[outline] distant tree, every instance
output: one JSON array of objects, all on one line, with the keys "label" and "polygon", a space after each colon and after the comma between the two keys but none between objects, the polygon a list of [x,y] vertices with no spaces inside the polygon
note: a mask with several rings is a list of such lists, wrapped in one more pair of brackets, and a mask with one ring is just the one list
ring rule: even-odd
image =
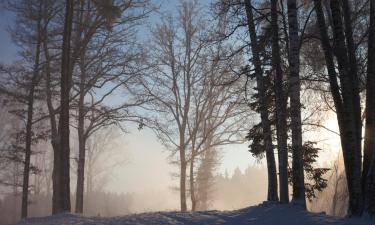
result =
[{"label": "distant tree", "polygon": [[199,17],[197,5],[190,2],[182,2],[177,18],[170,17],[164,18],[162,24],[157,25],[153,33],[155,46],[152,47],[153,51],[151,54],[156,65],[150,73],[151,77],[144,79],[145,94],[151,95],[155,100],[150,108],[159,113],[158,119],[153,120],[155,129],[160,140],[175,153],[179,156],[178,162],[180,169],[180,182],[179,186],[180,198],[180,207],[181,211],[187,211],[186,184],[187,154],[189,141],[188,132],[188,118],[191,111],[191,105],[193,92],[200,79],[200,75],[196,70],[196,63],[201,52],[204,44],[201,38],[201,32],[203,28],[202,19]]},{"label": "distant tree", "polygon": [[[238,136],[242,135],[239,131],[243,128],[244,118],[240,116],[244,110],[238,105],[242,100],[238,91],[230,85],[226,85],[234,74],[225,65],[236,66],[240,62],[241,58],[224,63],[221,58],[225,51],[225,47],[209,42],[208,33],[203,27],[209,25],[200,10],[198,2],[189,2],[183,1],[179,7],[179,14],[175,17],[164,17],[161,24],[157,25],[153,32],[154,38],[150,58],[152,67],[148,75],[143,78],[144,93],[153,99],[146,109],[153,111],[154,116],[145,121],[146,125],[153,128],[164,145],[172,151],[172,161],[176,155],[178,158],[174,161],[180,168],[179,174],[180,184],[180,195],[181,211],[187,211],[186,197],[187,189],[186,185],[187,179],[187,169],[190,168],[190,198],[195,202],[195,178],[196,159],[207,149],[208,145],[215,146],[241,141]],[[210,137],[212,142],[206,143]]]},{"label": "distant tree", "polygon": [[234,82],[228,86],[227,81],[232,75],[226,66],[235,67],[242,59],[221,60],[220,57],[227,50],[223,46],[212,43],[210,48],[205,48],[200,60],[197,63],[202,70],[200,76],[202,76],[201,81],[197,85],[194,90],[192,101],[191,111],[188,118],[188,129],[190,157],[188,157],[190,176],[190,194],[192,205],[192,211],[195,211],[197,204],[197,197],[195,191],[196,183],[195,179],[196,175],[195,171],[198,158],[203,155],[212,148],[218,148],[223,145],[243,143],[244,139],[242,135],[244,133],[248,115],[246,107],[241,107],[242,97],[242,93]]},{"label": "distant tree", "polygon": [[[41,78],[41,44],[44,32],[42,28],[43,10],[44,2],[40,0],[30,1],[31,2],[22,1],[6,2],[6,9],[13,11],[16,15],[16,25],[8,30],[12,37],[13,41],[21,47],[23,52],[20,62],[14,65],[2,68],[2,72],[8,74],[7,87],[1,87],[2,91],[8,98],[16,100],[20,105],[19,109],[12,111],[21,118],[20,119],[25,120],[25,131],[18,134],[19,145],[24,144],[25,146],[21,148],[24,152],[24,156],[22,162],[24,165],[23,178],[22,203],[21,218],[26,218],[28,213],[29,179],[32,167],[31,162],[32,148],[32,143],[36,141],[41,134],[34,132],[38,129],[32,127],[34,123],[39,122],[34,120],[34,114],[35,102],[41,98],[40,94],[39,85]],[[26,110],[22,109],[24,103]]]},{"label": "distant tree", "polygon": [[196,210],[200,211],[207,210],[211,207],[214,200],[215,176],[215,172],[218,165],[219,156],[218,152],[215,148],[211,148],[203,152],[201,156],[200,163],[197,170],[196,181]]},{"label": "distant tree", "polygon": [[[118,149],[122,144],[118,141],[122,139],[121,132],[117,127],[111,127],[111,126],[102,129],[90,136],[87,142],[86,148],[87,154],[85,166],[85,174],[86,172],[85,181],[85,185],[86,187],[85,194],[91,196],[97,191],[101,191],[105,188],[105,184],[106,180],[115,167],[122,165],[127,163],[129,159],[127,158],[126,151],[124,153],[124,148]],[[121,154],[121,156],[117,156]]]}]

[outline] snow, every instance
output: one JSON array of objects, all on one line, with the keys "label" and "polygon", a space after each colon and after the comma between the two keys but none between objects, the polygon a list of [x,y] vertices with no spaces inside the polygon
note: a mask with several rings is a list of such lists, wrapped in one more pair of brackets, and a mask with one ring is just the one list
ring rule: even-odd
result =
[{"label": "snow", "polygon": [[242,224],[261,225],[375,225],[375,220],[359,218],[355,219],[330,217],[322,213],[316,214],[307,212],[298,206],[292,204],[284,205],[274,203],[266,202],[259,205],[233,211],[205,211],[192,213],[170,212],[160,212],[136,214],[127,216],[106,218],[102,217],[88,217],[72,214],[62,214],[40,218],[31,218],[20,222],[18,225],[58,225],[62,224],[89,225],[176,225],[192,225],[205,224],[216,225],[214,224],[226,225],[233,224],[238,225]]}]

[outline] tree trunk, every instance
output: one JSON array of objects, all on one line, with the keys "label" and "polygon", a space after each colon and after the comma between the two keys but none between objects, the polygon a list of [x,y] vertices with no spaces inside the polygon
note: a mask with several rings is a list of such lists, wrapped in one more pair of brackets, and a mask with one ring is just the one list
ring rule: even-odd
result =
[{"label": "tree trunk", "polygon": [[88,155],[87,169],[86,172],[86,195],[89,196],[91,195],[93,187],[93,176],[92,167],[90,161],[90,155]]},{"label": "tree trunk", "polygon": [[[48,37],[47,31],[43,39],[43,49],[45,60],[45,69],[46,77],[45,84],[46,100],[51,129],[51,145],[53,149],[53,161],[52,184],[52,213],[57,212],[58,204],[60,201],[60,197],[58,193],[60,193],[60,177],[59,179],[60,169],[59,151],[58,138],[57,123],[56,121],[55,110],[53,106],[52,89],[52,82],[51,78],[52,74],[51,65],[51,58],[49,53],[48,44]],[[44,29],[47,29],[47,24],[44,24]]]},{"label": "tree trunk", "polygon": [[[336,0],[331,0],[331,7],[334,41],[334,51],[337,58],[343,102],[343,113],[344,115],[342,123],[346,128],[341,136],[342,142],[346,147],[343,150],[344,161],[349,195],[349,205],[348,214],[351,216],[360,216],[362,212],[363,206],[361,176],[361,127],[360,100],[358,86],[358,77],[356,73],[356,67],[355,52],[351,52],[353,47],[351,43],[351,33],[350,22],[346,23],[346,38],[348,46],[346,44],[341,12],[340,1]],[[345,9],[344,17],[346,17],[345,21],[351,21],[347,14],[348,9]]]},{"label": "tree trunk", "polygon": [[288,6],[289,41],[289,68],[290,72],[289,83],[290,108],[291,114],[292,145],[292,154],[293,190],[293,202],[300,204],[304,207],[306,207],[304,179],[303,157],[302,146],[302,125],[301,120],[300,85],[299,69],[300,65],[299,54],[299,38],[298,29],[297,6],[296,0],[288,0],[287,4]]},{"label": "tree trunk", "polygon": [[[325,19],[322,7],[321,0],[314,0],[314,5],[317,16],[317,25],[319,29],[322,46],[324,52],[327,70],[330,84],[330,88],[334,103],[338,119],[338,121],[342,121],[343,108],[343,104],[337,79],[337,74],[335,70],[335,66],[333,56],[332,48],[329,39],[326,26]],[[341,131],[342,123],[338,122]]]},{"label": "tree trunk", "polygon": [[187,165],[185,152],[185,142],[184,133],[181,131],[186,129],[180,129],[180,145],[179,149],[180,159],[180,206],[181,212],[186,212],[187,210],[186,188],[186,169]]},{"label": "tree trunk", "polygon": [[[334,60],[333,55],[332,48],[330,43],[326,25],[325,18],[322,6],[321,0],[314,0],[314,5],[317,16],[317,27],[319,28],[322,47],[325,56],[326,68],[327,68],[330,85],[330,89],[333,99],[336,112],[339,129],[340,133],[340,137],[345,134],[345,130],[347,129],[346,124],[342,121],[345,116],[343,110],[343,104],[337,79],[337,74],[335,68]],[[332,205],[331,212],[334,216],[336,213],[337,196],[339,181],[338,168],[335,168],[335,175],[336,173],[335,180],[336,178],[335,184],[335,188]],[[346,148],[345,139],[341,138],[341,145],[342,149]]]},{"label": "tree trunk", "polygon": [[80,82],[79,89],[78,112],[78,132],[79,152],[78,156],[77,175],[76,198],[75,213],[83,213],[84,184],[85,166],[86,142],[87,138],[85,130],[85,117],[86,113],[85,104],[85,98],[86,92],[85,88],[86,80],[85,57],[85,48],[81,49],[80,65],[79,63],[80,71]]},{"label": "tree trunk", "polygon": [[86,141],[85,137],[83,137],[82,131],[78,131],[79,145],[79,154],[77,170],[77,178],[76,195],[76,199],[75,212],[78,213],[83,213],[83,208],[84,188],[84,176],[85,170],[84,172],[85,164],[85,151]]},{"label": "tree trunk", "polygon": [[191,210],[192,212],[196,211],[197,200],[196,199],[195,191],[194,170],[194,163],[195,157],[193,153],[192,152],[192,156],[190,162],[190,189],[191,205]]},{"label": "tree trunk", "polygon": [[367,75],[366,92],[366,123],[365,134],[364,151],[363,172],[362,176],[364,189],[365,193],[365,213],[375,217],[375,151],[375,142],[374,138],[375,132],[375,0],[370,0],[370,24],[369,28],[368,49]]},{"label": "tree trunk", "polygon": [[69,126],[69,108],[70,91],[72,75],[72,67],[70,57],[70,42],[72,29],[73,9],[73,0],[66,0],[66,7],[64,27],[62,50],[61,75],[61,98],[59,125],[59,153],[57,159],[60,160],[60,171],[59,178],[61,187],[60,188],[60,193],[57,194],[60,196],[60,200],[57,204],[57,207],[54,213],[65,212],[70,212],[71,208],[70,199],[70,161]]},{"label": "tree trunk", "polygon": [[273,147],[272,140],[272,135],[268,112],[268,105],[267,100],[266,91],[263,79],[263,73],[259,54],[259,50],[258,43],[253,16],[253,14],[250,0],[245,0],[245,6],[250,37],[252,53],[255,70],[259,100],[260,106],[261,122],[263,133],[263,138],[265,147],[268,175],[268,191],[267,200],[272,201],[278,201],[278,197],[277,186],[278,188],[277,179],[276,166]]},{"label": "tree trunk", "polygon": [[184,150],[180,150],[180,158],[181,156],[180,163],[180,206],[181,212],[185,212],[187,211],[186,194],[186,167],[185,152]]},{"label": "tree trunk", "polygon": [[34,99],[34,93],[38,82],[39,70],[40,53],[41,43],[41,10],[42,2],[40,2],[39,12],[39,16],[37,24],[37,41],[35,59],[32,78],[30,83],[28,99],[27,120],[26,128],[25,153],[25,160],[24,164],[22,193],[21,214],[21,218],[27,218],[28,214],[28,203],[29,185],[30,163],[31,154],[32,134],[33,113]]},{"label": "tree trunk", "polygon": [[56,124],[55,110],[52,103],[51,75],[50,58],[48,49],[47,44],[47,38],[45,38],[43,44],[43,49],[45,57],[46,63],[46,97],[47,105],[49,116],[51,128],[51,144],[53,149],[54,157],[53,161],[52,184],[52,191],[53,189],[52,198],[52,212],[56,212],[58,203],[60,201],[58,193],[60,193],[59,174],[60,167],[59,152],[58,147],[59,147],[57,139],[58,139],[57,122]]},{"label": "tree trunk", "polygon": [[279,180],[280,184],[279,188],[280,194],[280,203],[289,203],[288,175],[288,170],[287,172],[288,163],[287,138],[287,115],[286,111],[287,101],[287,97],[284,90],[283,79],[283,72],[281,67],[281,63],[279,41],[279,34],[277,4],[277,0],[271,0],[271,17],[272,39],[272,65],[275,75],[275,98],[276,108],[275,112],[276,116],[277,141],[278,147],[279,173]]}]

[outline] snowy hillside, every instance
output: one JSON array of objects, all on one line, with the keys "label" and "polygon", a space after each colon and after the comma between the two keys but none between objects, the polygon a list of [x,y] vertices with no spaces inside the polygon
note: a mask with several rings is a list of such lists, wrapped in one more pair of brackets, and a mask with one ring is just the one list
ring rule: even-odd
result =
[{"label": "snowy hillside", "polygon": [[282,205],[270,203],[263,203],[263,204],[239,210],[223,212],[217,211],[210,211],[191,213],[169,212],[165,212],[145,213],[120,217],[107,218],[95,217],[84,217],[72,214],[59,215],[41,218],[33,218],[19,223],[18,225],[53,225],[68,224],[91,225],[140,225],[144,224],[163,225],[183,225],[208,224],[212,225],[217,224],[231,224],[276,225],[375,225],[375,220],[355,219],[346,219],[329,217],[323,214],[314,214],[306,212],[296,206],[290,205]]}]

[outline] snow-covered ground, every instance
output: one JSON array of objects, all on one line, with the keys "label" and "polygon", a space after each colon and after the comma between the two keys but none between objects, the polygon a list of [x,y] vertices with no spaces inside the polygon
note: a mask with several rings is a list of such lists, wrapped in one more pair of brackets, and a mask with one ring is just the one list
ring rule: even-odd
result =
[{"label": "snow-covered ground", "polygon": [[192,213],[170,212],[163,212],[145,213],[119,217],[106,218],[100,217],[84,217],[72,214],[62,214],[48,217],[38,218],[32,218],[21,222],[17,225],[59,225],[63,224],[80,225],[141,225],[145,224],[160,225],[192,225],[205,224],[209,225],[222,224],[228,224],[238,225],[242,224],[259,225],[375,225],[375,220],[336,218],[327,216],[324,214],[315,214],[306,212],[294,205],[282,205],[274,203],[263,203],[263,204],[239,210],[222,212],[223,211],[208,211]]}]

